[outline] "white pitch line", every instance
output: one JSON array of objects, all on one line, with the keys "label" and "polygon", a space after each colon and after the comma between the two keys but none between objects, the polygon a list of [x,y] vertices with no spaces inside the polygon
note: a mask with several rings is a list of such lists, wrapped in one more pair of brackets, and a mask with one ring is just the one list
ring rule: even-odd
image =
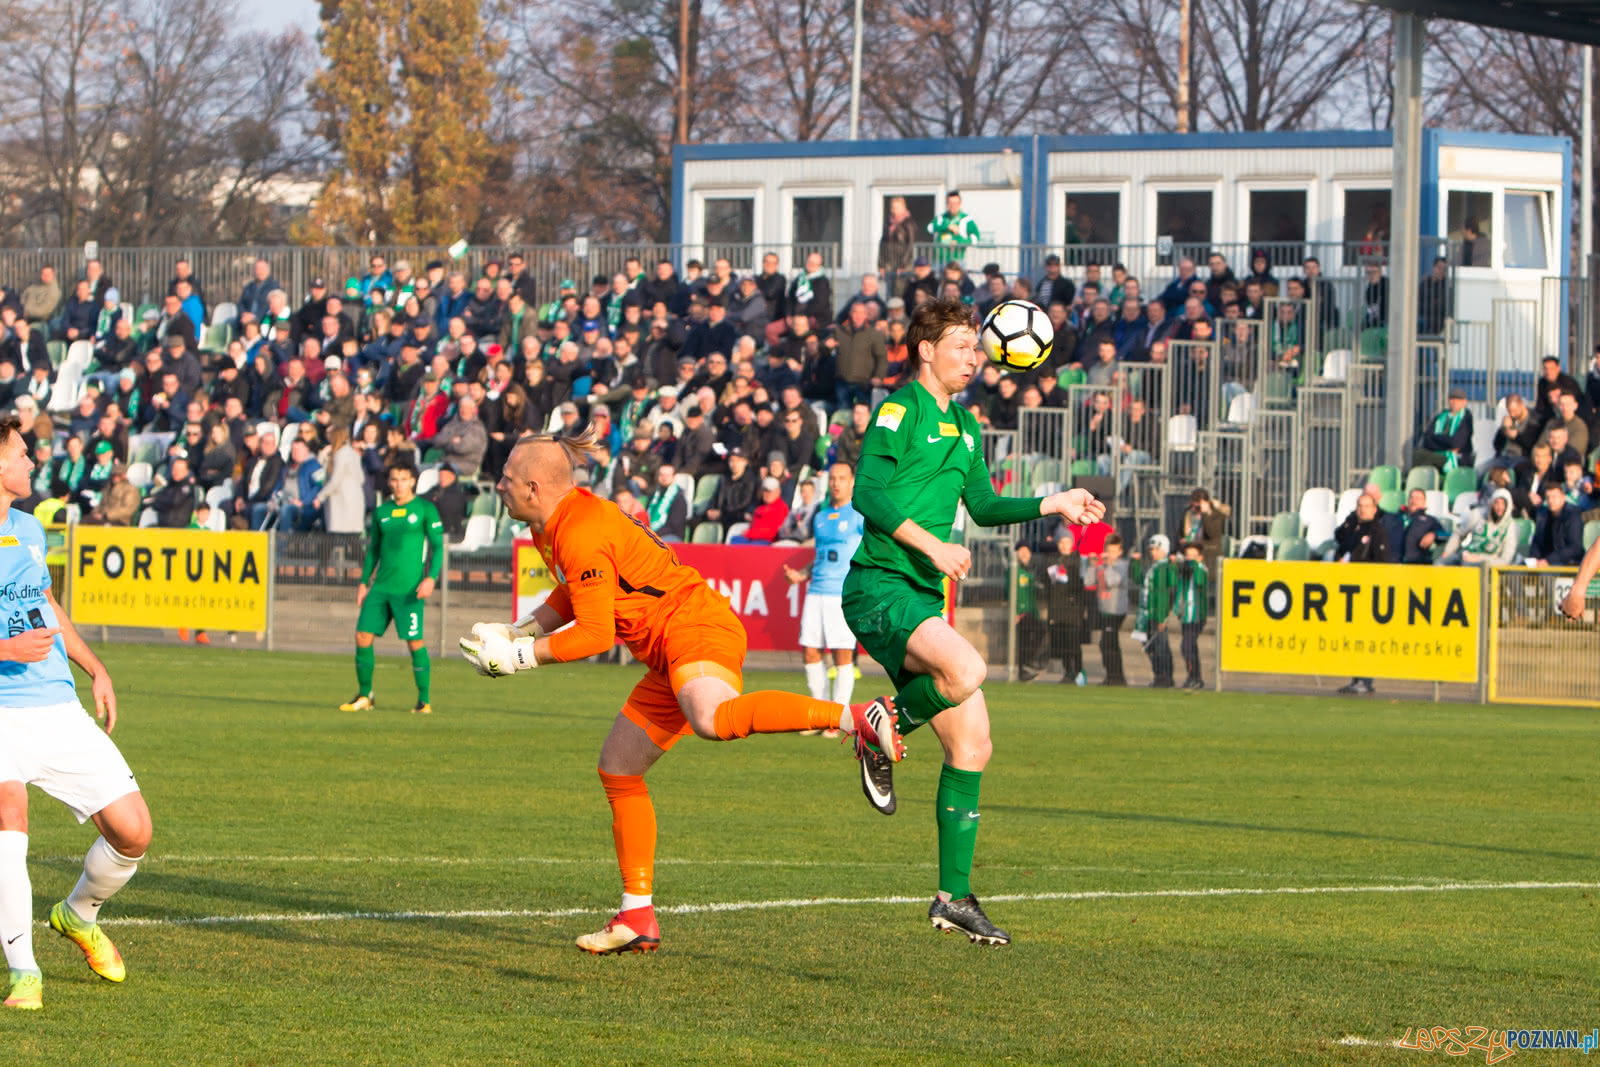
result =
[{"label": "white pitch line", "polygon": [[[1286,887],[1242,887],[1115,891],[1107,890],[988,895],[984,899],[991,902],[1078,901],[1175,898],[1209,898],[1254,896],[1580,889],[1600,889],[1600,882],[1522,882]],[[130,918],[107,920],[115,927],[198,926],[273,923],[299,923],[358,920],[398,921],[471,918],[510,918],[549,919],[604,914],[610,909],[582,907],[559,909],[504,909],[375,911],[225,915],[183,918]],[[658,910],[665,914],[693,914],[795,909],[841,905],[884,905],[922,903],[930,898],[926,894],[871,897],[827,897],[718,902],[661,906]]]},{"label": "white pitch line", "polygon": [[[161,863],[207,865],[242,864],[280,865],[303,864],[466,866],[614,866],[615,856],[575,857],[511,856],[458,857],[436,856],[285,855],[211,855],[163,854],[142,858],[141,866]],[[1020,871],[1044,873],[1114,873],[1139,875],[1332,879],[1348,877],[1348,873],[1299,872],[1286,870],[1256,871],[1240,868],[1210,869],[1186,869],[1091,865],[998,864],[980,863],[976,869],[987,871]],[[824,861],[751,858],[705,858],[672,857],[655,859],[657,866],[825,869],[928,869],[937,865],[931,862],[906,862],[831,860]],[[1368,878],[1394,882],[1452,882],[1450,878],[1413,874],[1367,872]],[[80,864],[81,854],[32,855],[33,862]]]}]

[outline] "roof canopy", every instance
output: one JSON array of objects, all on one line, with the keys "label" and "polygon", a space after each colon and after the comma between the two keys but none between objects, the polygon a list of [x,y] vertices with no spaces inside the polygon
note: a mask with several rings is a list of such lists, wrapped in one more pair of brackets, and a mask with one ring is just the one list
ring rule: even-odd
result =
[{"label": "roof canopy", "polygon": [[1600,45],[1600,3],[1593,0],[1361,0],[1396,11],[1412,14],[1425,19],[1441,18],[1592,45]]}]

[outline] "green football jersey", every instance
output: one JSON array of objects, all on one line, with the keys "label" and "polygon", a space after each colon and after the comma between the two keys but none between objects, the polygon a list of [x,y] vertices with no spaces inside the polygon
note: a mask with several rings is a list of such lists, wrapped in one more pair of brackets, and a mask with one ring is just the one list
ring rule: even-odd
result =
[{"label": "green football jersey", "polygon": [[443,550],[443,528],[441,519],[433,503],[420,497],[414,497],[407,503],[380,502],[369,518],[367,547],[361,581],[376,590],[410,595],[425,577],[440,578]]},{"label": "green football jersey", "polygon": [[958,502],[964,501],[973,518],[983,526],[1025,521],[1039,516],[1039,499],[1001,500],[995,496],[983,458],[981,428],[975,417],[953,399],[943,411],[932,394],[916,380],[889,396],[876,411],[861,446],[864,469],[869,457],[881,457],[893,462],[893,472],[884,488],[857,481],[855,507],[866,519],[864,536],[851,565],[877,568],[906,576],[916,585],[935,591],[941,588],[942,576],[926,556],[893,540],[893,529],[872,520],[884,510],[864,494],[882,492],[885,504],[943,542],[949,540]]}]

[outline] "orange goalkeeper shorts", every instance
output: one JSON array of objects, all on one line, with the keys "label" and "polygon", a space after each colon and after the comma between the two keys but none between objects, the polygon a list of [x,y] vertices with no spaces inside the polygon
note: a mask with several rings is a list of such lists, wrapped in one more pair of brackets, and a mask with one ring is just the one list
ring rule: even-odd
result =
[{"label": "orange goalkeeper shorts", "polygon": [[729,610],[697,618],[679,610],[661,643],[665,670],[652,668],[630,693],[621,713],[645,731],[656,745],[665,750],[693,731],[684,716],[676,694],[686,683],[697,677],[723,678],[738,693],[742,693],[742,667],[747,648],[747,637],[740,622]]}]

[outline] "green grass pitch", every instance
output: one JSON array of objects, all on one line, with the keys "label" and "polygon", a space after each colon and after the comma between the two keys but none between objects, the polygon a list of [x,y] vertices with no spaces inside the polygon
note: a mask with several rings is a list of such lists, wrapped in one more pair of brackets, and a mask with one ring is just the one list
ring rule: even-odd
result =
[{"label": "green grass pitch", "polygon": [[[376,713],[336,712],[354,688],[349,657],[119,645],[105,649],[123,707],[117,735],[157,820],[151,859],[105,914],[130,971],[121,987],[95,979],[71,946],[40,925],[35,942],[46,980],[44,1013],[0,1017],[0,1044],[9,1063],[990,1063],[1418,1062],[1419,1052],[1339,1043],[1347,1035],[1386,1043],[1414,1026],[1593,1027],[1600,958],[1600,718],[1587,711],[1005,685],[989,687],[996,755],[985,777],[975,890],[1015,945],[993,950],[930,929],[924,916],[935,878],[932,798],[941,759],[930,733],[912,735],[894,818],[869,810],[844,747],[821,738],[759,737],[724,745],[685,739],[649,776],[660,824],[657,906],[746,904],[662,915],[663,951],[651,957],[589,958],[571,944],[613,911],[619,888],[595,757],[616,708],[640,669],[579,665],[493,682],[455,660],[435,665],[433,717],[415,717],[406,661],[380,657]],[[31,866],[37,918],[69,889],[93,832],[32,791]],[[751,675],[748,686],[800,687],[799,672]]]}]

